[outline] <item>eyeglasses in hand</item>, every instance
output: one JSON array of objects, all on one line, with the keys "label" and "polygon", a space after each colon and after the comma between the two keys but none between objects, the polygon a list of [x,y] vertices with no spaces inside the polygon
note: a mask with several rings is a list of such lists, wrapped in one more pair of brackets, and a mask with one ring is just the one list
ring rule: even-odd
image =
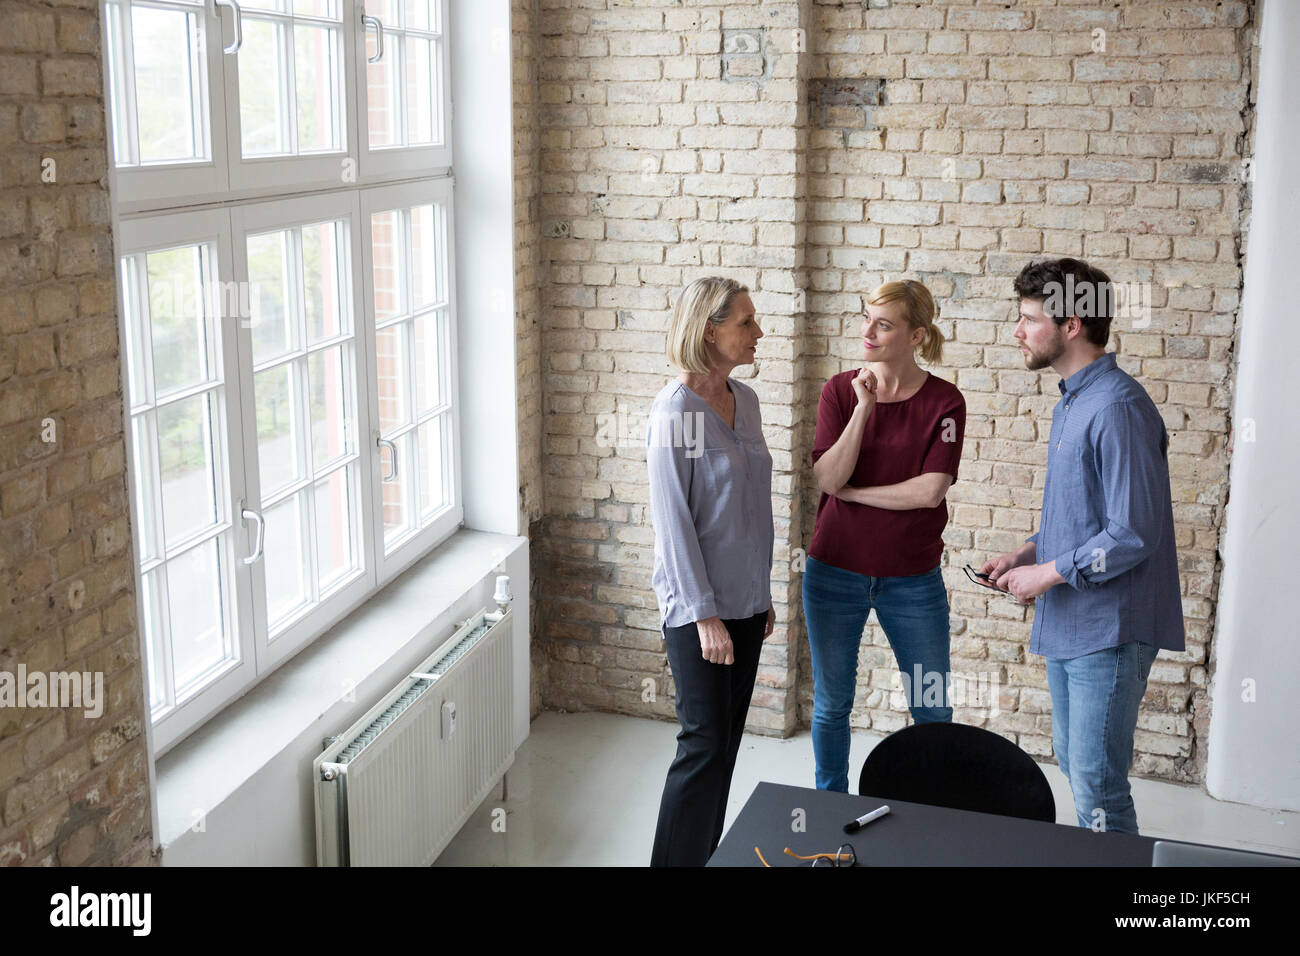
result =
[{"label": "eyeglasses in hand", "polygon": [[1012,598],[1013,602],[1022,606],[1027,606],[1027,602],[1022,602],[1015,598],[1010,590],[993,584],[990,575],[976,570],[967,563],[962,568],[969,580],[983,588],[988,589]]}]

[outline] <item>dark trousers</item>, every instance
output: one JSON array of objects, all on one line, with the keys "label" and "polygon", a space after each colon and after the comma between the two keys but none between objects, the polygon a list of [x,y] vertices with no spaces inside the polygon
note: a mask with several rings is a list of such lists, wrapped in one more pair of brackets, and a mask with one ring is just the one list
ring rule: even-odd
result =
[{"label": "dark trousers", "polygon": [[731,779],[755,682],[767,618],[766,610],[748,619],[723,620],[733,642],[734,664],[713,664],[703,659],[697,624],[663,628],[670,668],[675,684],[675,707],[681,727],[675,759],[669,769],[662,797],[650,866],[703,866],[715,850],[722,835]]}]

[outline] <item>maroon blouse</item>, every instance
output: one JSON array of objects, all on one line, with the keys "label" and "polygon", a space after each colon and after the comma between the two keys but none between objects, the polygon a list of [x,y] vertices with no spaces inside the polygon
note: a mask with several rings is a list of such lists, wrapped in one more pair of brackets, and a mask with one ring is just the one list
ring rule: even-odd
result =
[{"label": "maroon blouse", "polygon": [[[893,485],[928,472],[948,473],[956,480],[964,437],[965,401],[956,386],[931,373],[918,391],[907,400],[876,404],[866,422],[859,458],[847,484],[855,487]],[[931,509],[891,510],[845,501],[823,493],[820,498],[809,554],[820,562],[868,576],[907,576],[928,572],[939,564],[943,549],[942,534],[948,519],[946,500]],[[814,464],[839,439],[857,402],[851,383],[860,370],[856,368],[834,375],[821,390],[812,456]]]}]

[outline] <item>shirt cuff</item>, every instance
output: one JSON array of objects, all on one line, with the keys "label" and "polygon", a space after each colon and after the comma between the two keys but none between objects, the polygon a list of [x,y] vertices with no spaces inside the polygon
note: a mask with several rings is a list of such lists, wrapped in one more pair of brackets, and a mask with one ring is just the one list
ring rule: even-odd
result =
[{"label": "shirt cuff", "polygon": [[695,622],[718,616],[715,601],[711,594],[702,598],[697,604],[689,606],[685,609],[691,620]]},{"label": "shirt cuff", "polygon": [[1074,551],[1067,551],[1055,560],[1055,568],[1069,586],[1077,590],[1082,590],[1081,584],[1086,583],[1081,579],[1079,571],[1074,562]]}]

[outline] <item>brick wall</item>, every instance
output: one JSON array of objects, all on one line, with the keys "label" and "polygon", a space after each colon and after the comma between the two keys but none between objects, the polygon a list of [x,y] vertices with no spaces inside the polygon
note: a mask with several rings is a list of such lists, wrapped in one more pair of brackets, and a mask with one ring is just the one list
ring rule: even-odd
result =
[{"label": "brick wall", "polygon": [[[642,437],[648,401],[674,373],[662,353],[670,306],[681,286],[700,274],[725,273],[750,285],[766,334],[754,378],[773,455],[777,556],[772,578],[779,628],[765,648],[750,728],[785,734],[809,722],[811,679],[800,609],[799,572],[818,503],[808,458],[818,392],[828,376],[858,364],[862,294],[887,277],[921,277],[939,298],[948,346],[936,373],[962,387],[969,414],[961,479],[950,492],[945,572],[953,607],[953,668],[997,680],[1000,714],[958,708],[957,719],[991,726],[1034,754],[1050,754],[1050,709],[1042,660],[1027,653],[1030,620],[1024,610],[970,591],[958,568],[1019,544],[1037,527],[1055,375],[1027,372],[1013,345],[1012,277],[1029,258],[1082,255],[1149,296],[1150,321],[1117,320],[1109,345],[1154,398],[1167,424],[1188,650],[1157,661],[1139,722],[1134,772],[1184,780],[1201,778],[1219,538],[1226,492],[1230,367],[1238,310],[1254,16],[1248,2],[1010,3],[823,3],[810,0],[718,4],[540,0],[535,29],[539,97],[543,516],[533,524],[538,639],[547,664],[543,704],[671,717],[671,686],[657,628]],[[862,649],[855,725],[889,731],[907,722],[900,700],[889,700],[895,663],[874,622]]]},{"label": "brick wall", "polygon": [[14,0],[5,4],[0,50],[0,302],[0,654],[0,672],[102,671],[105,701],[103,716],[88,720],[81,709],[5,708],[0,717],[0,864],[133,864],[150,860],[151,834],[145,754],[143,672],[139,658],[130,542],[118,333],[108,192],[98,5],[92,1],[39,4]]},{"label": "brick wall", "polygon": [[805,536],[798,465],[806,456],[803,356],[796,345],[804,283],[807,107],[803,94],[807,55],[799,51],[811,9],[797,2],[726,6],[580,5],[543,0],[539,22],[543,286],[544,518],[534,529],[541,600],[537,620],[549,661],[544,704],[572,710],[593,707],[645,715],[672,716],[672,691],[650,581],[653,559],[643,447],[645,410],[673,372],[662,353],[670,298],[697,275],[725,272],[748,284],[766,329],[761,372],[750,381],[761,397],[774,464],[774,508],[780,564],[774,575],[778,630],[765,644],[751,718],[753,727],[784,734],[795,722],[797,598],[787,557]]}]

